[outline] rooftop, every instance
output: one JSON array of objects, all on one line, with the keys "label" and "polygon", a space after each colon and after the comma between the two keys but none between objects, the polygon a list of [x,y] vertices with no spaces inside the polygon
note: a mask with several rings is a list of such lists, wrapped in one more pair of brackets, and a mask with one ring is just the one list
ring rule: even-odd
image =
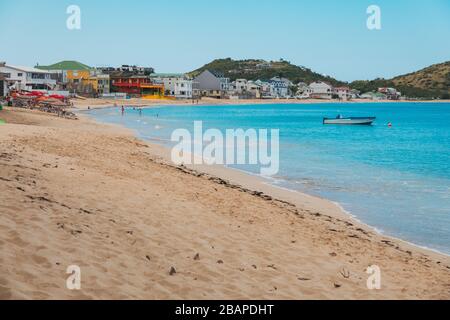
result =
[{"label": "rooftop", "polygon": [[23,66],[5,65],[5,67],[14,69],[25,72],[30,73],[48,73],[44,70],[36,69],[37,68]]},{"label": "rooftop", "polygon": [[208,71],[214,75],[215,77],[220,78],[224,78],[224,73],[216,70],[205,70]]},{"label": "rooftop", "polygon": [[92,68],[88,66],[77,61],[62,61],[48,66],[36,66],[36,68],[44,70],[65,70],[63,71],[72,70],[78,70],[76,71],[85,70],[89,70]]},{"label": "rooftop", "polygon": [[152,78],[184,78],[185,76],[185,74],[181,73],[153,73],[149,76]]},{"label": "rooftop", "polygon": [[145,79],[149,79],[149,76],[141,74],[134,73],[129,71],[115,71],[110,73],[110,78],[134,78]]}]

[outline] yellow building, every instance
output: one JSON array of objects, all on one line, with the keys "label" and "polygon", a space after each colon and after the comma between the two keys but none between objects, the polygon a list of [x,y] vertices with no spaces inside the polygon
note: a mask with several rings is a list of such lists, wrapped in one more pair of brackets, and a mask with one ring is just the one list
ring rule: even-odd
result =
[{"label": "yellow building", "polygon": [[100,75],[90,76],[87,78],[82,78],[81,81],[82,85],[86,87],[91,87],[93,92],[94,92],[98,94],[109,94],[110,92],[110,76],[108,75],[102,74],[98,74]]},{"label": "yellow building", "polygon": [[145,84],[141,83],[140,85],[141,93],[141,97],[144,99],[167,99],[164,94],[164,85],[160,84]]},{"label": "yellow building", "polygon": [[90,70],[67,70],[66,72],[66,76],[67,82],[77,83],[80,83],[84,81],[82,80],[88,80],[90,77]]}]

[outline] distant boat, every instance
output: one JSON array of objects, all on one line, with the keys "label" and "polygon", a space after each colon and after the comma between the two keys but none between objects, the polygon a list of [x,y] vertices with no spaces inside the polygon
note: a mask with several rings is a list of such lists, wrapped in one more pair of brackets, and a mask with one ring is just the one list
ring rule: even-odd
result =
[{"label": "distant boat", "polygon": [[348,117],[346,118],[339,116],[335,118],[324,118],[323,120],[323,124],[344,125],[371,125],[376,119],[376,117]]}]

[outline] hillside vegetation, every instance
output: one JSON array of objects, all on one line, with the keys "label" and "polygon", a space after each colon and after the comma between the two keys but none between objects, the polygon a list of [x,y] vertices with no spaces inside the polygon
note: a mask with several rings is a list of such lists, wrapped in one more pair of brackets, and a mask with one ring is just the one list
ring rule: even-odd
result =
[{"label": "hillside vegetation", "polygon": [[276,61],[267,61],[259,59],[235,60],[228,58],[226,59],[218,59],[211,62],[196,70],[189,73],[189,75],[194,77],[205,70],[213,70],[221,72],[233,81],[242,78],[250,80],[264,80],[266,81],[274,77],[279,76],[290,79],[295,84],[302,82],[308,83],[319,80],[328,82],[334,85],[341,85],[345,83],[330,77],[322,75],[304,67],[294,65],[289,62],[284,60]]},{"label": "hillside vegetation", "polygon": [[373,91],[380,87],[394,87],[398,90],[401,91],[404,96],[428,98],[435,98],[450,99],[450,61],[433,65],[415,72],[395,77],[389,80],[383,79],[377,79],[369,81],[355,81],[349,84],[351,87],[359,90],[362,92]]},{"label": "hillside vegetation", "polygon": [[336,86],[343,85],[347,85],[362,92],[376,91],[381,87],[393,87],[400,91],[405,96],[423,98],[435,98],[450,99],[450,61],[433,65],[415,72],[395,77],[391,79],[378,79],[367,81],[359,80],[348,83],[315,72],[305,67],[294,65],[289,62],[284,60],[276,61],[267,61],[259,59],[235,60],[229,58],[224,59],[217,59],[189,73],[190,76],[194,77],[205,70],[213,70],[221,72],[233,81],[242,78],[250,80],[268,80],[275,76],[279,76],[287,78],[295,84],[302,82],[310,83],[314,81],[324,81]]}]

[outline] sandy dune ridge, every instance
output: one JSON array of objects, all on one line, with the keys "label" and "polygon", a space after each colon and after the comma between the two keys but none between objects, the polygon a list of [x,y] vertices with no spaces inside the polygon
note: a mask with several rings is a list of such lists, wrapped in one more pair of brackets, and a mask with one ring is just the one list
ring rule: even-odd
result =
[{"label": "sandy dune ridge", "polygon": [[[319,205],[298,194],[299,201],[287,201],[292,195],[271,194],[263,188],[250,188],[215,175],[190,168],[173,166],[161,154],[158,147],[147,144],[133,137],[131,133],[118,127],[98,124],[83,117],[77,122],[27,110],[8,109],[0,112],[8,124],[0,125],[0,299],[426,299],[450,299],[450,257],[421,249],[398,240],[382,236],[342,215],[333,206]],[[66,268],[70,265],[79,265],[82,273],[81,291],[72,291],[66,288]],[[366,268],[374,263],[382,269],[382,290],[368,290]]]}]

